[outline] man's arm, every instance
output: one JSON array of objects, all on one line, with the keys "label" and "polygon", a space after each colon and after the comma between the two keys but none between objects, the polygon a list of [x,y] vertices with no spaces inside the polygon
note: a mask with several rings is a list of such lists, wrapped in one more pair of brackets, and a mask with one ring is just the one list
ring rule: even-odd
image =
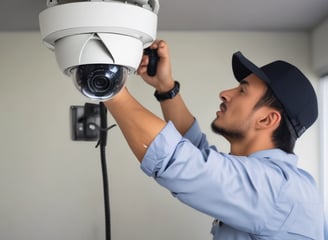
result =
[{"label": "man's arm", "polygon": [[[155,88],[159,93],[163,93],[167,92],[172,89],[174,85],[174,81],[172,75],[168,44],[163,40],[159,40],[154,42],[151,47],[157,50],[159,56],[159,60],[157,70],[157,74],[153,77],[151,77],[147,74],[148,56],[144,56],[138,70],[138,74],[149,84]],[[194,118],[187,108],[180,94],[172,99],[166,100],[160,102],[164,118],[167,121],[172,121],[180,134],[184,135],[191,126],[194,120]]]},{"label": "man's arm", "polygon": [[[124,88],[112,99],[105,102],[105,105],[117,122],[131,149],[139,161],[141,162],[146,152],[147,148],[167,123],[146,109]],[[171,68],[168,47],[164,41],[157,41],[150,47],[158,49],[158,54],[160,58],[157,68],[157,73],[153,78],[147,74],[148,56],[144,56],[138,69],[138,73],[147,83],[151,85],[159,92],[166,92],[173,88],[174,83],[171,72]],[[177,96],[172,99],[161,102],[161,106],[165,120],[167,121],[171,120],[179,132],[183,135],[191,126],[194,120],[194,118],[185,105],[179,93]]]},{"label": "man's arm", "polygon": [[146,152],[147,148],[158,134],[162,130],[166,124],[166,122],[162,120],[146,109],[138,102],[136,101],[126,88],[118,93],[113,99],[109,100],[104,103],[107,108],[114,118],[118,124],[130,147],[133,152],[139,161],[141,162]]}]

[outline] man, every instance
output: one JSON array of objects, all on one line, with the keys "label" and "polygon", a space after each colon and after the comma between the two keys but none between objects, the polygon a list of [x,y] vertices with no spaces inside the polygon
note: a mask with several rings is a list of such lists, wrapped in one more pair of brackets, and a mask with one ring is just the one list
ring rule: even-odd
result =
[{"label": "man", "polygon": [[215,218],[212,229],[213,239],[235,240],[246,239],[314,239],[323,240],[323,210],[313,178],[306,172],[297,168],[297,158],[293,151],[295,141],[317,119],[317,102],[315,93],[308,79],[294,66],[282,61],[273,62],[259,69],[239,52],[234,54],[232,62],[234,74],[239,83],[237,87],[220,93],[221,105],[212,124],[213,131],[225,137],[231,145],[230,153],[226,154],[218,151],[214,146],[209,146],[205,136],[200,130],[196,120],[186,107],[179,93],[179,83],[173,80],[168,47],[165,41],[156,41],[151,47],[157,49],[160,58],[157,69],[157,73],[153,78],[147,75],[148,56],[144,56],[137,73],[149,84],[156,89],[155,96],[160,103],[165,122],[146,109],[131,96],[126,88],[105,104],[119,125],[130,147],[139,161],[144,172],[154,177],[157,182],[171,191],[173,195],[186,204]]}]

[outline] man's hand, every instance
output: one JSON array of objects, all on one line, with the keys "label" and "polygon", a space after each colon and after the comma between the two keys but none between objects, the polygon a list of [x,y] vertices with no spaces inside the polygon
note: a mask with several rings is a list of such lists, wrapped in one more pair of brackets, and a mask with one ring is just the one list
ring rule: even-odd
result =
[{"label": "man's hand", "polygon": [[159,92],[166,92],[173,88],[174,84],[172,75],[170,58],[168,45],[165,41],[161,40],[157,40],[149,47],[152,49],[156,49],[159,57],[156,74],[155,76],[149,76],[147,73],[147,68],[149,61],[149,57],[146,55],[144,55],[139,66],[137,70],[137,74],[143,78],[145,82],[152,86]]}]

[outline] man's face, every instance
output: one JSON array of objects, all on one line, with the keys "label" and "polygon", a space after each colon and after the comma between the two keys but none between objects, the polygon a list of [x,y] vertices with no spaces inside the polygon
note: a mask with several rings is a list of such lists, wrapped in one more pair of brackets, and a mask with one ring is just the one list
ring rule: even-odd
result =
[{"label": "man's face", "polygon": [[223,100],[220,106],[220,110],[216,112],[216,117],[213,121],[211,126],[213,131],[225,137],[230,141],[232,140],[236,140],[245,138],[254,125],[254,121],[256,120],[256,111],[254,107],[267,90],[267,87],[265,83],[255,75],[251,73],[248,77],[241,81],[239,86],[235,88],[223,91],[220,94],[220,98]]}]

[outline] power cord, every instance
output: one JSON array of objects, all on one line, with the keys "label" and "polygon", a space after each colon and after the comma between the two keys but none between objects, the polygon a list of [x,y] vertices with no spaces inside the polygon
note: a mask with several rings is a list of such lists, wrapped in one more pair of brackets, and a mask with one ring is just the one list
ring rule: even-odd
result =
[{"label": "power cord", "polygon": [[106,156],[107,134],[108,130],[109,130],[117,125],[115,124],[114,124],[109,127],[107,127],[107,110],[103,102],[99,102],[100,110],[100,126],[99,139],[97,144],[96,147],[100,146],[100,154],[102,170],[103,186],[104,199],[105,219],[105,234],[106,240],[111,240],[111,230],[110,209],[110,198],[109,191],[108,176],[107,171]]}]

